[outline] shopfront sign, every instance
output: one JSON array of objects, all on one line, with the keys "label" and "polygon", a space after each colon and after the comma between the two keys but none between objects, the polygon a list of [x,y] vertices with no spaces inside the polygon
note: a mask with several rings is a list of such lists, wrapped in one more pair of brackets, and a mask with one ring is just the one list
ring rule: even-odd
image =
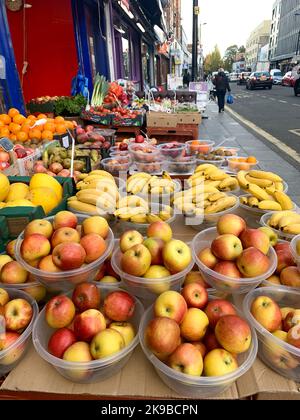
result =
[{"label": "shopfront sign", "polygon": [[168,54],[169,52],[169,48],[170,46],[168,42],[165,42],[159,46],[157,50],[158,53],[161,54]]}]

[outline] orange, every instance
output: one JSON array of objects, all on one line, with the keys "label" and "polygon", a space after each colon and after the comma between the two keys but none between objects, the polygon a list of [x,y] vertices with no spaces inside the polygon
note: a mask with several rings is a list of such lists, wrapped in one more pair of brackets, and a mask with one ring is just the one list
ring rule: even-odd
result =
[{"label": "orange", "polygon": [[17,124],[12,122],[9,126],[9,131],[10,129],[11,133],[15,134],[20,131],[21,131],[21,125]]},{"label": "orange", "polygon": [[47,122],[50,123],[55,123],[55,122],[54,118],[47,118]]},{"label": "orange", "polygon": [[17,141],[17,136],[14,134],[10,134],[9,138],[11,139],[9,140],[16,141]]},{"label": "orange", "polygon": [[63,123],[65,122],[64,118],[60,116],[59,116],[55,118],[55,122],[56,124]]},{"label": "orange", "polygon": [[0,128],[0,138],[4,137],[8,137],[10,136],[10,132],[7,126]]},{"label": "orange", "polygon": [[9,125],[11,123],[11,119],[9,115],[5,114],[1,114],[0,117],[0,119],[4,124]]},{"label": "orange", "polygon": [[65,121],[65,124],[66,128],[70,129],[68,130],[73,130],[74,129],[74,125],[73,122],[69,121]]},{"label": "orange", "polygon": [[4,122],[0,120],[0,128],[5,126]]},{"label": "orange", "polygon": [[22,131],[28,134],[31,128],[32,124],[27,122],[26,122],[22,125],[21,130]]},{"label": "orange", "polygon": [[253,156],[249,156],[251,157],[248,157],[247,162],[250,163],[256,164],[257,163],[257,159]]},{"label": "orange", "polygon": [[66,132],[66,127],[64,123],[62,124],[56,124],[56,133],[59,134],[65,134]]},{"label": "orange", "polygon": [[46,131],[50,131],[50,132],[54,133],[56,128],[55,124],[51,122],[47,122],[44,126],[44,130]]},{"label": "orange", "polygon": [[239,158],[239,162],[246,163],[247,162],[247,158]]},{"label": "orange", "polygon": [[29,115],[27,118],[27,120],[31,121],[35,121],[36,119],[37,118],[33,115]]},{"label": "orange", "polygon": [[13,118],[13,122],[17,124],[22,125],[26,120],[26,119],[23,115],[19,114],[18,114],[14,117]]},{"label": "orange", "polygon": [[19,110],[15,108],[11,108],[8,112],[8,115],[12,118],[13,118],[17,115],[20,114]]},{"label": "orange", "polygon": [[53,140],[53,132],[48,130],[46,130],[42,132],[42,139],[45,140]]},{"label": "orange", "polygon": [[41,132],[45,131],[44,130],[44,125],[42,125],[34,127],[34,129],[39,130]]},{"label": "orange", "polygon": [[38,120],[43,119],[47,119],[47,116],[44,114],[39,114],[37,118]]},{"label": "orange", "polygon": [[239,166],[239,170],[242,171],[249,171],[250,169],[250,168],[249,164],[245,163],[240,165]]},{"label": "orange", "polygon": [[17,133],[16,136],[18,141],[22,142],[26,142],[28,139],[28,134],[26,132],[22,131],[21,131]]},{"label": "orange", "polygon": [[42,136],[41,131],[36,129],[35,127],[34,129],[30,130],[29,133],[29,138],[32,139],[36,139],[40,140]]}]

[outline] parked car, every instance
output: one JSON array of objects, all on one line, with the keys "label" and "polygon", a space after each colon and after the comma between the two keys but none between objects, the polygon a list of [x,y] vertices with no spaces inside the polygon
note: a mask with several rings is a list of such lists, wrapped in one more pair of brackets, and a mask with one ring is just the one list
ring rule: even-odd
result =
[{"label": "parked car", "polygon": [[237,82],[239,79],[239,74],[237,73],[230,73],[229,76],[229,81],[232,82]]},{"label": "parked car", "polygon": [[282,85],[283,76],[281,71],[278,69],[272,69],[270,72],[270,73],[273,78],[273,84],[276,85]]},{"label": "parked car", "polygon": [[283,86],[294,87],[295,83],[295,79],[294,75],[292,71],[288,71],[284,76],[282,80],[282,84]]},{"label": "parked car", "polygon": [[244,72],[239,75],[239,78],[237,82],[238,85],[246,85],[247,81],[251,74],[250,72]]},{"label": "parked car", "polygon": [[300,95],[300,78],[298,78],[295,82],[294,88],[295,96],[296,96]]},{"label": "parked car", "polygon": [[271,90],[273,86],[273,79],[269,72],[253,72],[248,79],[246,84],[246,88],[252,90],[259,88],[261,88],[266,89],[267,88]]}]

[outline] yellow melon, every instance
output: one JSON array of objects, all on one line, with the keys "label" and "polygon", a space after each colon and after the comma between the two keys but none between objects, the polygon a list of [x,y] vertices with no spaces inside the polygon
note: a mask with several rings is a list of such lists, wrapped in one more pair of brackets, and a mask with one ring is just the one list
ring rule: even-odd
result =
[{"label": "yellow melon", "polygon": [[30,190],[29,194],[27,195],[27,199],[31,201],[34,205],[43,207],[45,214],[47,214],[51,212],[54,208],[58,206],[60,199],[58,199],[56,193],[52,190],[54,189],[43,187],[39,187],[41,188],[35,188]]},{"label": "yellow melon", "polygon": [[30,189],[31,190],[39,188],[45,188],[52,189],[55,193],[57,197],[57,198],[60,202],[62,199],[63,193],[63,189],[59,182],[56,179],[49,175],[41,173],[39,173],[32,176],[29,187]]},{"label": "yellow melon", "polygon": [[29,191],[29,186],[23,183],[13,183],[15,184],[11,184],[10,187],[8,195],[5,201],[7,202],[25,199]]},{"label": "yellow melon", "polygon": [[36,207],[32,202],[27,199],[20,199],[22,200],[17,200],[8,202],[5,207]]},{"label": "yellow melon", "polygon": [[9,192],[10,186],[9,180],[8,179],[4,174],[0,173],[0,202],[4,201],[6,198]]}]

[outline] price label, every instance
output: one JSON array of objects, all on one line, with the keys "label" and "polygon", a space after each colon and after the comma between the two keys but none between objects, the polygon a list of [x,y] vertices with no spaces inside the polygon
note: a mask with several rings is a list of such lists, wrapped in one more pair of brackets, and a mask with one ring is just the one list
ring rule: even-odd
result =
[{"label": "price label", "polygon": [[62,146],[67,149],[67,147],[68,149],[70,145],[70,141],[68,136],[66,136],[62,138]]},{"label": "price label", "polygon": [[4,137],[5,138],[0,139],[0,146],[7,152],[9,152],[13,150],[14,149],[14,145],[13,144],[9,139]]}]

